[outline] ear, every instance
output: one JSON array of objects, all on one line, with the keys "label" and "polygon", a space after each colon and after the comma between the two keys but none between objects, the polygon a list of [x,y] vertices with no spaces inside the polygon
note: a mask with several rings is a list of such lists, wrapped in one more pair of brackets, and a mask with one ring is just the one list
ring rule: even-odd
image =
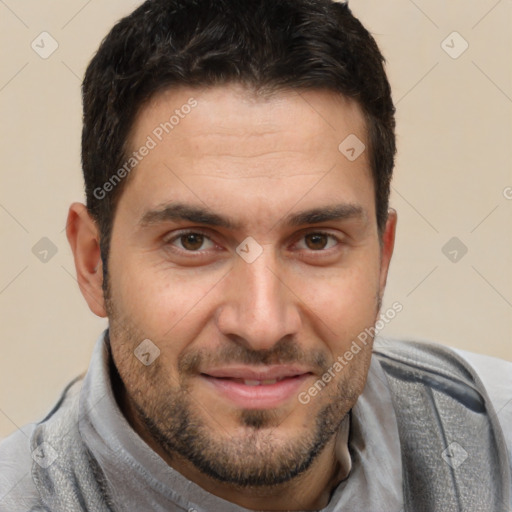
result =
[{"label": "ear", "polygon": [[67,237],[73,253],[79,287],[91,311],[98,316],[107,317],[102,287],[103,279],[103,270],[99,243],[100,237],[96,223],[89,213],[85,205],[78,203],[73,203],[69,208],[66,231]]},{"label": "ear", "polygon": [[386,284],[389,267],[394,248],[397,218],[397,212],[393,209],[388,209],[388,215],[385,228],[381,240],[381,253],[380,272],[379,293],[379,297],[383,296]]}]

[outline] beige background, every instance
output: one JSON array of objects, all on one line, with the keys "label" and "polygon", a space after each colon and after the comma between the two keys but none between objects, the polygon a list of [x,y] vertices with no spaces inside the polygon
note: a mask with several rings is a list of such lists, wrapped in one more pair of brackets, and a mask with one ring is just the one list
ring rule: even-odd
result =
[{"label": "beige background", "polygon": [[[512,130],[511,1],[415,0],[351,0],[352,9],[375,36],[387,58],[397,111],[399,153],[391,203],[399,211],[399,232],[384,308],[399,300],[404,309],[385,329],[386,334],[435,340],[445,344],[512,360],[512,187],[511,154]],[[63,230],[68,204],[83,197],[79,153],[81,123],[80,81],[90,57],[115,20],[131,11],[139,2],[132,0],[37,0],[0,0],[0,29],[2,64],[0,71],[1,151],[0,222],[3,242],[0,257],[1,356],[0,361],[0,438],[46,413],[66,383],[86,368],[93,345],[107,323],[89,312],[76,284],[73,262]],[[58,50],[44,60],[30,46],[44,30],[58,42]],[[44,264],[32,253],[32,248],[42,237],[48,237],[59,251]],[[441,249],[454,236],[468,248],[464,257],[456,246],[444,252],[457,250],[458,261],[452,262]],[[451,58],[462,50],[466,41],[469,46],[458,58]]]}]

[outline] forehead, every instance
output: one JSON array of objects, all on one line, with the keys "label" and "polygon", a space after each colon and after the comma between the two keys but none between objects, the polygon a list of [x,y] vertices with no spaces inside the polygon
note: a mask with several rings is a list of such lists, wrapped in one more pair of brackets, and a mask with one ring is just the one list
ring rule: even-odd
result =
[{"label": "forehead", "polygon": [[[281,145],[287,142],[296,142],[299,137],[310,139],[313,144],[321,139],[326,143],[332,142],[337,146],[336,142],[341,135],[357,132],[364,137],[365,123],[360,107],[356,102],[334,92],[326,90],[311,90],[289,89],[267,92],[253,89],[235,83],[222,86],[203,88],[178,87],[165,90],[152,96],[149,101],[142,106],[133,124],[128,142],[132,147],[146,135],[152,133],[158,138],[161,134],[171,144],[171,139],[180,144],[190,142],[191,138],[223,136],[231,134],[237,134],[252,138],[252,143],[256,144],[265,135],[279,134]],[[237,154],[237,149],[242,152],[246,149],[239,146],[230,148],[233,154]],[[192,103],[200,108],[190,107]]]},{"label": "forehead", "polygon": [[152,147],[137,164],[121,197],[129,196],[133,209],[152,206],[186,196],[193,202],[230,208],[228,197],[246,198],[245,207],[260,215],[268,214],[268,207],[277,199],[291,206],[303,197],[306,202],[337,202],[341,199],[349,203],[361,202],[361,197],[373,198],[373,184],[366,151],[353,161],[339,149],[345,140],[358,141],[367,146],[365,120],[358,104],[333,92],[321,90],[310,91],[288,90],[263,95],[236,84],[206,88],[173,88],[155,95],[140,111],[134,123],[129,139],[129,152],[139,152],[145,146]]}]

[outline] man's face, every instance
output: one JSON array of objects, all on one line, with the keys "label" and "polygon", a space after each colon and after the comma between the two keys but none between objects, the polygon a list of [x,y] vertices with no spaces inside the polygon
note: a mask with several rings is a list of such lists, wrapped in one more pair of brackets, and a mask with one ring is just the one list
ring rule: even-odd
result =
[{"label": "man's face", "polygon": [[[351,162],[337,146],[352,133],[367,144],[363,115],[355,104],[327,91],[281,92],[265,99],[235,85],[205,89],[175,89],[157,95],[140,111],[129,139],[131,152],[147,144],[149,135],[156,144],[135,168],[121,196],[114,221],[109,260],[109,311],[113,356],[126,390],[125,402],[134,419],[171,458],[177,454],[203,472],[229,483],[260,485],[283,482],[304,471],[333,436],[364,387],[372,346],[368,344],[335,376],[307,405],[298,396],[320,380],[364,329],[374,324],[383,290],[393,238],[388,235],[381,252],[375,214],[374,191],[367,151]],[[133,353],[147,338],[160,350],[159,356],[147,367]],[[157,129],[178,109],[182,115],[168,134]],[[390,234],[395,226],[392,219],[386,229]],[[156,355],[150,347],[146,362]],[[191,110],[183,106],[198,103]]]}]

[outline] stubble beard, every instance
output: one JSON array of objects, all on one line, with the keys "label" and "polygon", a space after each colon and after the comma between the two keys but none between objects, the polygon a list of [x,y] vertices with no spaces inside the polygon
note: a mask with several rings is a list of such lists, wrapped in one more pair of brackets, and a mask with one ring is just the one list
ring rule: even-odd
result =
[{"label": "stubble beard", "polygon": [[[367,354],[365,363],[349,371],[345,367],[336,386],[328,385],[319,395],[329,394],[326,405],[318,411],[310,428],[304,428],[292,439],[283,440],[283,435],[279,435],[279,426],[286,418],[271,410],[242,410],[238,413],[236,434],[230,435],[207,413],[207,407],[190,396],[187,377],[179,371],[179,382],[171,382],[167,372],[160,366],[158,358],[149,368],[143,365],[133,356],[133,350],[145,337],[126,317],[120,321],[109,295],[106,301],[110,325],[110,337],[115,340],[117,357],[114,363],[127,396],[131,403],[140,423],[171,460],[178,455],[191,463],[204,474],[218,481],[241,488],[274,486],[288,482],[308,470],[318,456],[341,427],[343,421],[363,389],[371,353]],[[269,351],[250,351],[240,346],[223,352],[224,361],[279,363],[312,361],[328,370],[328,364],[320,353],[307,359],[298,347],[291,342],[277,345]],[[199,364],[197,353],[187,362],[178,366],[189,368]],[[306,412],[305,418],[312,414]]]}]

